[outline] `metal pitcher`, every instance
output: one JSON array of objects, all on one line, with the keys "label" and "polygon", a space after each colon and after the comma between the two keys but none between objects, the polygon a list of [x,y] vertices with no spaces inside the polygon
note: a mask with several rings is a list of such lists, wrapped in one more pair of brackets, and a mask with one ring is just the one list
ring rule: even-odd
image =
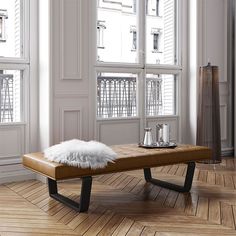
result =
[{"label": "metal pitcher", "polygon": [[169,145],[170,141],[170,125],[168,124],[157,124],[156,127],[156,142],[159,144]]},{"label": "metal pitcher", "polygon": [[145,129],[145,133],[143,143],[145,145],[152,145],[153,143],[152,137],[151,128],[145,128],[144,131]]}]

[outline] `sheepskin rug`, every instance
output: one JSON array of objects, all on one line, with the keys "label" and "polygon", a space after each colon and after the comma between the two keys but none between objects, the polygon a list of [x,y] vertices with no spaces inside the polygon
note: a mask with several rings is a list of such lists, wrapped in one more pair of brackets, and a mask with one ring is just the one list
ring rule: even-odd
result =
[{"label": "sheepskin rug", "polygon": [[108,163],[108,162],[112,162],[116,159],[117,155],[113,150],[104,144],[99,142],[93,141],[86,142],[78,139],[74,139],[72,140],[66,141],[56,145],[50,147],[44,150],[44,154],[47,159],[51,161],[65,164],[76,167],[85,168],[90,168],[94,169],[101,168],[105,167]]}]

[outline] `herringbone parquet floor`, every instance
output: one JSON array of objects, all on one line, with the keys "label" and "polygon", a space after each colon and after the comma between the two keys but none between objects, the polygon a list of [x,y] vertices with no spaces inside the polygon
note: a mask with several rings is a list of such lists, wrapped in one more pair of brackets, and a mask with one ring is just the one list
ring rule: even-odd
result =
[{"label": "herringbone parquet floor", "polygon": [[[95,235],[104,236],[140,236],[181,236],[236,235],[236,159],[224,159],[221,165],[211,166],[213,165],[198,164],[195,173],[193,186],[190,194],[182,194],[145,183],[142,170],[94,177],[90,209],[88,213],[78,213],[49,198],[46,185],[35,180],[0,185],[0,236],[10,235],[32,236],[55,235],[82,235],[91,236]],[[180,183],[186,170],[185,165],[173,165],[153,169],[153,176]],[[80,179],[59,183],[60,191],[74,199],[78,199],[80,191]]]}]

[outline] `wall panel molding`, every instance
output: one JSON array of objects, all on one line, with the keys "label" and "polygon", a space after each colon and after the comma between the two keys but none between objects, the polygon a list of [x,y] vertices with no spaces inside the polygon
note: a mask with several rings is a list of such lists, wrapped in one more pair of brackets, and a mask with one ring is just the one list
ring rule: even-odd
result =
[{"label": "wall panel molding", "polygon": [[21,126],[1,126],[0,129],[0,141],[1,139],[0,146],[0,160],[5,160],[8,158],[10,164],[11,160],[9,159],[19,157],[25,152],[25,126],[23,125]]},{"label": "wall panel molding", "polygon": [[140,119],[122,120],[117,119],[113,120],[103,120],[97,121],[97,132],[96,136],[98,141],[102,142],[108,145],[118,144],[137,143],[139,142],[140,138]]},{"label": "wall panel molding", "polygon": [[[64,0],[60,0],[59,4],[60,10],[60,69],[60,80],[82,80],[82,5],[81,0],[72,0],[68,1]],[[69,9],[70,14],[66,14],[66,9]]]},{"label": "wall panel molding", "polygon": [[227,127],[228,126],[227,122],[228,124],[227,119],[227,115],[228,111],[227,106],[226,104],[221,104],[220,107],[220,114],[221,130],[221,141],[226,141],[228,140],[227,129],[228,131]]},{"label": "wall panel molding", "polygon": [[60,108],[60,140],[63,141],[75,138],[80,139],[82,139],[82,118],[83,112],[81,107],[64,107]]},{"label": "wall panel molding", "polygon": [[76,93],[70,92],[70,93],[66,91],[56,91],[54,95],[55,98],[87,98],[89,97],[88,92],[89,91],[78,91],[78,93]]}]

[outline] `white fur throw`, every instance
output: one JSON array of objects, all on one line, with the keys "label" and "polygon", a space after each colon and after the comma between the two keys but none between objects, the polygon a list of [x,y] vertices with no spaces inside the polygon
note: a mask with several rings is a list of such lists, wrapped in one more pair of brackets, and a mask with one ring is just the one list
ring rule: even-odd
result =
[{"label": "white fur throw", "polygon": [[105,167],[108,163],[108,162],[112,162],[116,159],[117,155],[113,150],[104,144],[95,141],[91,141],[87,142],[75,139],[66,141],[56,145],[50,147],[44,150],[44,155],[48,160],[69,165],[72,166],[84,168],[90,168],[94,169],[101,168]]}]

